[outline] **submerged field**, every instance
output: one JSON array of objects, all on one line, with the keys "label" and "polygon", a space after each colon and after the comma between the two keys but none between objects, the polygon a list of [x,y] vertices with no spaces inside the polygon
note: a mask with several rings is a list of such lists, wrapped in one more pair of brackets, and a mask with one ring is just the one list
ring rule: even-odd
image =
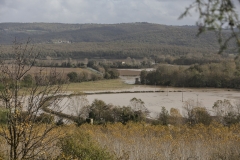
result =
[{"label": "submerged field", "polygon": [[[227,99],[234,103],[235,101],[239,100],[240,96],[240,93],[236,91],[232,91],[208,89],[201,90],[201,89],[179,89],[175,89],[175,91],[167,92],[166,88],[163,89],[159,88],[156,90],[161,90],[165,92],[142,93],[130,93],[112,94],[88,95],[87,97],[90,103],[93,102],[94,99],[98,99],[102,100],[108,104],[110,103],[111,104],[119,106],[126,106],[130,104],[130,100],[135,97],[142,100],[144,103],[145,101],[145,107],[147,107],[152,114],[151,113],[152,116],[156,115],[161,112],[162,107],[165,107],[168,111],[172,108],[176,108],[182,111],[182,107],[184,102],[190,99],[192,99],[196,102],[200,103],[211,113],[212,108],[214,104],[217,100],[222,100]],[[181,93],[181,90],[185,91]]]},{"label": "submerged field", "polygon": [[[130,105],[130,101],[133,97],[140,99],[145,103],[145,107],[151,112],[151,116],[155,117],[161,110],[164,106],[168,111],[172,108],[178,108],[182,114],[182,107],[184,102],[190,99],[198,103],[207,108],[210,113],[212,112],[212,108],[214,104],[217,100],[222,100],[226,99],[231,101],[233,104],[240,100],[240,93],[238,90],[228,89],[202,88],[174,88],[158,86],[136,85],[131,85],[134,81],[134,77],[128,77],[124,76],[120,79],[110,80],[106,80],[90,82],[77,83],[73,83],[68,86],[68,90],[77,93],[82,92],[89,93],[93,93],[104,92],[100,94],[93,94],[86,96],[90,104],[94,101],[94,99],[102,100],[108,104],[112,104],[121,107]],[[63,111],[66,113],[72,113],[67,108]],[[125,84],[130,83],[131,84]]]}]

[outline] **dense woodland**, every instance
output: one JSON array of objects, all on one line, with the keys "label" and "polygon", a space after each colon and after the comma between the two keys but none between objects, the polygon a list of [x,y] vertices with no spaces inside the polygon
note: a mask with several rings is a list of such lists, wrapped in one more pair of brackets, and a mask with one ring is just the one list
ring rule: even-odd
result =
[{"label": "dense woodland", "polygon": [[[198,28],[194,26],[169,26],[156,24],[144,23],[111,24],[67,24],[45,23],[0,23],[0,33],[1,37],[0,41],[2,53],[1,57],[6,59],[11,57],[11,45],[14,38],[18,40],[25,40],[31,37],[31,41],[40,53],[39,58],[44,59],[50,57],[53,59],[63,59],[67,58],[82,59],[86,58],[109,59],[124,59],[128,57],[139,59],[146,57],[150,57],[153,59],[164,56],[172,56],[180,58],[189,55],[193,56],[203,55],[202,58],[213,53],[217,53],[219,48],[217,40],[215,37],[216,32],[210,31],[197,37]],[[229,49],[225,52],[233,54],[237,53],[236,51]],[[228,34],[228,29],[223,34]],[[230,48],[233,44],[230,43]]]}]

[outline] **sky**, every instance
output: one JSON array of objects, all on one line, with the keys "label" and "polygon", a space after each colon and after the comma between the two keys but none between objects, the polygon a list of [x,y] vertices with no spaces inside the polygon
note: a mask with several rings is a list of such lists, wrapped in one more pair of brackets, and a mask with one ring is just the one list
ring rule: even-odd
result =
[{"label": "sky", "polygon": [[190,5],[193,0],[0,0],[0,22],[27,22],[70,23],[92,23],[111,24],[120,23],[141,22],[145,22],[161,24],[172,25],[195,25],[197,18],[196,16],[192,16],[179,20],[178,19],[181,13],[183,13],[186,7]]},{"label": "sky", "polygon": [[[194,14],[183,19],[179,20],[178,18],[192,2],[196,0],[0,0],[0,22],[27,22],[70,23],[94,23],[109,24],[120,23],[141,22],[145,22],[161,24],[172,25],[195,25],[198,18],[197,14]],[[232,0],[236,3],[239,4],[240,0]],[[238,10],[240,10],[240,5],[236,5]]]}]

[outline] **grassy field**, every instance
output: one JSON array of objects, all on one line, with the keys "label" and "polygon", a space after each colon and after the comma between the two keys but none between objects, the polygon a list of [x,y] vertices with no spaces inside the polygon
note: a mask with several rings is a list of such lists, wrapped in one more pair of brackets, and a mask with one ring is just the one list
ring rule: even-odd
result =
[{"label": "grassy field", "polygon": [[67,91],[72,91],[78,93],[78,92],[89,91],[95,91],[112,90],[132,88],[133,86],[125,83],[119,79],[115,79],[113,80],[107,80],[93,81],[78,83],[70,83],[67,87]]}]

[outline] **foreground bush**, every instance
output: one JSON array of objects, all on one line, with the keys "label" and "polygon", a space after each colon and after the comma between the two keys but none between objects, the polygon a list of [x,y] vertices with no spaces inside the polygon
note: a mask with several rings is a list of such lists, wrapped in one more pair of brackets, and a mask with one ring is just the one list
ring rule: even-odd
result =
[{"label": "foreground bush", "polygon": [[93,141],[89,135],[89,134],[80,130],[79,130],[71,134],[70,134],[63,138],[59,141],[59,146],[61,150],[61,155],[57,158],[62,160],[64,159],[68,160],[66,159],[90,160],[96,160],[94,159],[101,160],[112,160],[113,158],[113,156],[105,149],[100,147],[97,143]]}]

